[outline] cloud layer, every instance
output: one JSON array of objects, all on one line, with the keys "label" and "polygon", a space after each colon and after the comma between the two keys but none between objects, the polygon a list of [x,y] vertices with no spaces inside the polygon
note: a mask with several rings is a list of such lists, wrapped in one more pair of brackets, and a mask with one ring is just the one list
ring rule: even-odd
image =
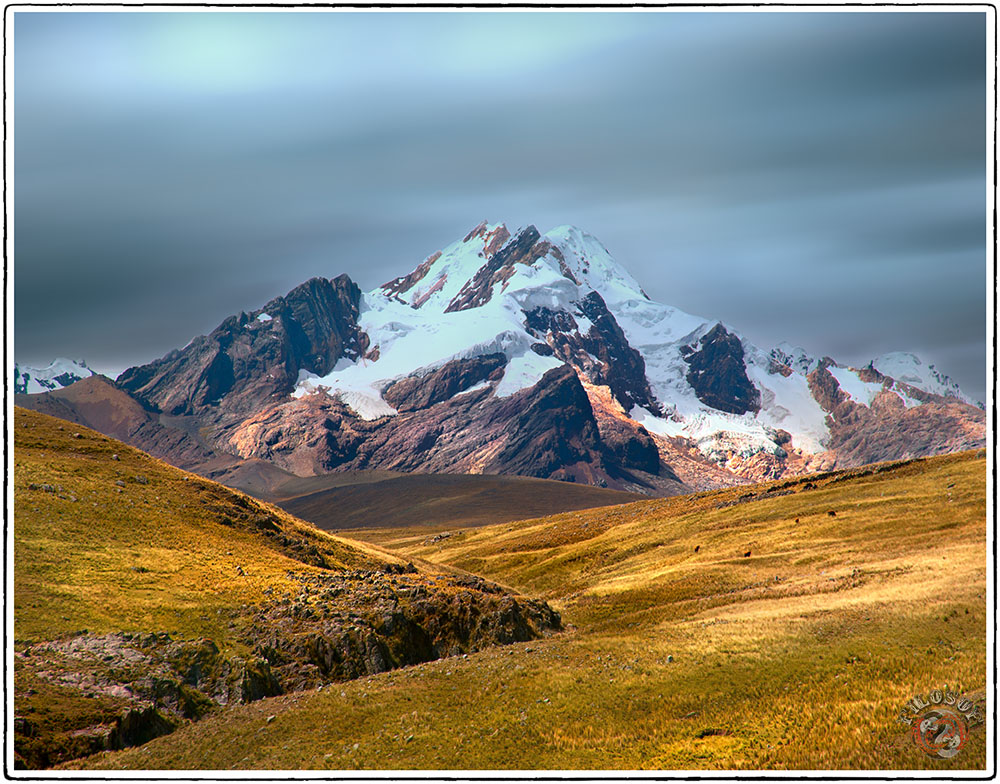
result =
[{"label": "cloud layer", "polygon": [[28,364],[61,355],[83,356],[95,367],[114,371],[162,355],[242,309],[251,309],[311,276],[347,273],[367,290],[405,271],[483,219],[546,228],[571,222],[597,235],[655,299],[731,324],[765,347],[784,339],[855,364],[892,349],[918,352],[980,399],[985,397],[986,307],[986,13],[556,12],[300,12],[104,13],[18,11],[14,15],[14,254],[16,356]]}]

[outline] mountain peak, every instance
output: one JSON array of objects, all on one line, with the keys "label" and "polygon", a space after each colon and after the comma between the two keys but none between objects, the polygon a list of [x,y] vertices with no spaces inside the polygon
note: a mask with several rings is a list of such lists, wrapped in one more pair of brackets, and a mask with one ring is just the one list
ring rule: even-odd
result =
[{"label": "mountain peak", "polygon": [[72,360],[64,358],[57,358],[44,368],[36,368],[15,364],[15,393],[26,394],[36,394],[54,390],[65,387],[81,379],[94,375],[94,371],[89,368],[84,360]]},{"label": "mountain peak", "polygon": [[605,246],[593,235],[573,225],[562,225],[547,232],[541,239],[552,244],[558,252],[556,256],[582,287],[599,292],[609,305],[633,299],[650,300],[635,279],[624,267],[614,260]]},{"label": "mountain peak", "polygon": [[871,366],[879,372],[896,380],[934,394],[957,399],[981,409],[985,409],[983,403],[968,397],[950,377],[940,372],[932,365],[924,362],[915,354],[908,352],[890,352],[871,361]]}]

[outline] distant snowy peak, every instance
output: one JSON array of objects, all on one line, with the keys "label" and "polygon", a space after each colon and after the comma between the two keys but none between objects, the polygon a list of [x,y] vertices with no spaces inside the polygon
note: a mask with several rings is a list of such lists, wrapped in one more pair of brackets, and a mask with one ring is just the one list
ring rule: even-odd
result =
[{"label": "distant snowy peak", "polygon": [[22,394],[35,394],[47,392],[62,388],[94,374],[83,359],[76,361],[63,358],[58,358],[44,368],[37,368],[15,365],[14,374],[14,381],[15,393]]},{"label": "distant snowy peak", "polygon": [[549,255],[557,261],[562,272],[586,289],[598,292],[610,307],[632,299],[650,300],[648,296],[627,270],[616,262],[601,242],[594,236],[573,226],[562,225],[542,235],[542,240],[553,245]]},{"label": "distant snowy peak", "polygon": [[773,348],[770,354],[770,358],[779,364],[806,375],[818,367],[818,361],[807,353],[805,349],[796,346],[784,341]]},{"label": "distant snowy peak", "polygon": [[459,292],[475,275],[510,239],[510,234],[503,224],[490,225],[484,221],[463,238],[432,254],[408,274],[388,282],[371,294],[379,294],[418,309],[428,306],[428,310],[444,310]]},{"label": "distant snowy peak", "polygon": [[491,224],[484,221],[460,240],[431,255],[407,275],[392,280],[373,292],[419,309],[449,313],[483,306],[498,292],[513,294],[518,291],[551,288],[560,278],[565,281],[558,287],[577,300],[596,290],[610,306],[632,299],[649,299],[632,276],[613,260],[606,248],[593,236],[573,226],[560,226],[542,235],[532,224],[512,234],[504,224]]},{"label": "distant snowy peak", "polygon": [[915,354],[904,352],[891,352],[876,358],[871,364],[877,371],[898,381],[915,387],[929,393],[946,397],[952,397],[984,410],[983,403],[967,396],[951,378],[937,371],[934,365],[925,363]]}]

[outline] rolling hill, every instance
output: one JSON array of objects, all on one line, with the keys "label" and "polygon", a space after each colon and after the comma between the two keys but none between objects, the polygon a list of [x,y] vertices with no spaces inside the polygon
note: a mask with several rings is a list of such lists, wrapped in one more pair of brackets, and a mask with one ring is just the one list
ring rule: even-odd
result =
[{"label": "rolling hill", "polygon": [[512,594],[479,579],[414,564],[374,547],[332,536],[270,505],[168,465],[102,434],[42,414],[15,408],[14,427],[13,619],[15,760],[18,767],[42,768],[98,750],[136,745],[228,706],[512,641],[532,639],[560,625],[547,606]]},{"label": "rolling hill", "polygon": [[946,687],[982,709],[987,679],[987,604],[986,458],[982,451],[884,464],[757,485],[484,527],[451,530],[447,537],[429,537],[418,527],[354,532],[402,556],[464,570],[546,599],[560,612],[566,632],[547,638],[378,675],[324,689],[233,707],[138,748],[91,757],[72,766],[118,770],[197,769],[722,770],[780,769],[984,770],[988,736],[982,724],[971,723],[962,750],[952,759],[933,758],[916,747],[899,716],[913,697]]}]

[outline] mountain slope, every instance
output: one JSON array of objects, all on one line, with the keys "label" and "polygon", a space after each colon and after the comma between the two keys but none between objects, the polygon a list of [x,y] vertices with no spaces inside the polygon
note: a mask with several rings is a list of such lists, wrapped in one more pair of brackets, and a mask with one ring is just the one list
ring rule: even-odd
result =
[{"label": "mountain slope", "polygon": [[137,749],[89,759],[75,766],[115,770],[232,768],[243,769],[657,770],[937,770],[985,770],[990,734],[982,723],[970,727],[964,748],[955,759],[933,758],[916,747],[899,716],[907,702],[945,684],[985,710],[987,658],[987,462],[981,451],[860,469],[468,530],[431,543],[419,528],[370,533],[400,553],[472,569],[522,590],[544,594],[560,610],[571,632],[530,643],[415,667],[318,691],[238,706]]},{"label": "mountain slope", "polygon": [[[482,224],[464,238],[430,257],[413,272],[365,296],[366,307],[359,321],[380,359],[374,362],[341,362],[324,377],[303,376],[296,395],[320,389],[364,410],[391,416],[393,378],[499,350],[504,356],[503,373],[490,380],[469,379],[469,384],[491,384],[494,397],[504,397],[538,382],[546,371],[559,364],[568,363],[591,388],[606,388],[632,424],[636,439],[659,436],[660,456],[668,465],[675,456],[667,445],[672,437],[689,440],[707,460],[748,477],[864,463],[887,458],[961,450],[985,443],[985,420],[981,408],[971,408],[956,386],[931,368],[921,368],[913,355],[888,355],[876,361],[909,380],[897,380],[872,368],[853,370],[828,359],[812,360],[800,349],[784,345],[767,352],[749,343],[731,328],[652,301],[594,237],[573,227],[560,227],[542,235],[532,225],[511,235],[504,226]],[[841,448],[846,441],[857,441],[860,430],[817,393],[814,374],[828,368],[834,385],[863,412],[864,428],[877,421],[881,430],[894,432],[890,449]],[[916,434],[918,414],[896,413],[895,409],[933,408],[938,441],[930,442]],[[656,473],[655,459],[629,468]],[[883,406],[872,411],[873,397],[884,389]]]},{"label": "mountain slope", "polygon": [[[966,399],[952,382],[911,355],[886,355],[857,370],[784,343],[769,350],[755,346],[728,325],[651,301],[636,281],[592,235],[567,225],[542,234],[532,225],[512,233],[503,225],[483,223],[406,274],[364,295],[344,275],[331,282],[316,278],[255,312],[232,317],[211,334],[147,366],[126,370],[118,383],[153,411],[189,418],[216,451],[268,460],[299,476],[344,470],[500,473],[569,480],[655,494],[682,493],[716,479],[722,484],[862,464],[875,460],[960,450],[985,444],[985,413]],[[934,419],[935,438],[922,433],[922,414]]]},{"label": "mountain slope", "polygon": [[165,464],[97,432],[16,407],[14,426],[13,610],[15,754],[17,767],[39,768],[100,750],[136,745],[230,705],[537,636],[560,627],[550,608],[468,576],[423,569],[375,548],[329,535],[281,510]]},{"label": "mountain slope", "polygon": [[362,357],[367,343],[356,327],[360,290],[344,274],[333,280],[313,278],[282,297],[275,298],[252,316],[243,313],[229,318],[208,336],[198,336],[187,346],[145,366],[128,369],[117,378],[118,384],[150,409],[173,415],[200,413],[250,413],[264,403],[289,394],[300,372],[326,373],[338,359]]},{"label": "mountain slope", "polygon": [[86,426],[136,447],[181,468],[192,469],[203,466],[215,457],[212,452],[200,444],[197,439],[181,430],[162,425],[159,416],[148,411],[115,384],[102,376],[94,375],[62,388],[38,394],[19,394],[14,397],[16,405]]}]

